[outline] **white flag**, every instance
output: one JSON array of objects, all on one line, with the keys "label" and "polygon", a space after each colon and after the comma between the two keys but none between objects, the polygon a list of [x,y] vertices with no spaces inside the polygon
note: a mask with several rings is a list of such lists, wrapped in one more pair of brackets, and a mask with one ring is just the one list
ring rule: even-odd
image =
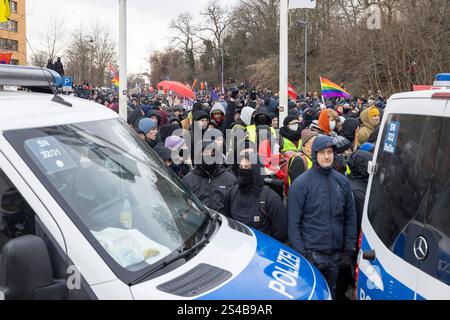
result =
[{"label": "white flag", "polygon": [[305,8],[314,9],[316,8],[316,0],[289,0],[289,9]]}]

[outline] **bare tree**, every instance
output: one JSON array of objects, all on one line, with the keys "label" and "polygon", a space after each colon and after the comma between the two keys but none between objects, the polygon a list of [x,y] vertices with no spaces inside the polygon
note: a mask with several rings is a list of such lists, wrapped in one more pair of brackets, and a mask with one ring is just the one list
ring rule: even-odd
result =
[{"label": "bare tree", "polygon": [[184,53],[178,49],[168,48],[163,51],[155,51],[150,54],[148,60],[150,66],[151,74],[151,82],[155,87],[160,81],[167,80],[176,80],[182,82],[188,82],[188,79],[186,78],[187,72],[187,66],[183,63]]},{"label": "bare tree", "polygon": [[48,58],[48,54],[45,52],[41,50],[40,51],[34,52],[33,53],[31,56],[31,65],[39,67],[43,67],[42,68],[47,66]]},{"label": "bare tree", "polygon": [[[298,10],[290,12],[289,49],[289,81],[302,87],[304,72],[304,35],[305,29],[297,24],[298,20],[308,20],[308,89],[320,90],[319,75],[326,76],[339,83],[343,82],[347,90],[355,95],[366,95],[380,90],[387,95],[396,92],[410,90],[412,84],[432,84],[434,74],[450,70],[450,1],[443,0],[320,0],[315,10]],[[276,89],[278,80],[279,28],[279,0],[240,0],[233,10],[224,9],[218,0],[212,0],[201,13],[205,21],[193,34],[202,41],[193,44],[194,51],[200,53],[196,58],[196,72],[200,81],[217,82],[220,63],[220,49],[225,48],[225,70],[228,76],[243,82],[251,78],[256,79],[255,84]],[[152,69],[161,71],[159,75],[174,75],[173,58],[185,50],[180,46],[171,53],[167,51],[155,60]],[[368,5],[376,5],[380,8],[381,30],[370,28],[367,13]],[[165,67],[158,67],[156,61],[160,62]]]},{"label": "bare tree", "polygon": [[221,65],[220,60],[222,54],[225,54],[224,41],[225,36],[228,29],[234,21],[234,17],[229,10],[221,6],[220,0],[211,0],[203,11],[200,13],[205,19],[204,23],[199,26],[197,36],[205,43],[210,40],[213,45],[215,54],[214,57],[214,62],[217,72],[217,80],[219,77],[220,72],[219,70]]},{"label": "bare tree", "polygon": [[44,48],[40,51],[46,54],[48,59],[53,61],[63,52],[64,46],[65,36],[66,32],[64,20],[62,20],[56,16],[48,20],[50,22],[46,31],[42,32],[38,30],[36,30],[38,36],[43,47]]},{"label": "bare tree", "polygon": [[173,40],[175,43],[177,48],[183,51],[185,55],[186,63],[188,67],[188,80],[192,81],[195,76],[195,68],[194,45],[194,38],[195,28],[192,22],[193,18],[191,14],[187,13],[183,13],[170,23],[170,27],[175,33]]},{"label": "bare tree", "polygon": [[97,23],[90,28],[81,27],[73,32],[69,44],[65,53],[66,69],[66,74],[73,76],[76,83],[81,83],[87,80],[94,86],[103,86],[110,83],[107,70],[110,62],[114,62],[116,58],[115,44],[111,32],[106,26],[102,26]]},{"label": "bare tree", "polygon": [[97,23],[91,28],[89,36],[92,40],[91,45],[91,60],[93,72],[91,76],[92,81],[100,86],[104,85],[106,81],[106,71],[110,62],[115,59],[116,55],[116,47],[110,29],[106,26],[102,26]]}]

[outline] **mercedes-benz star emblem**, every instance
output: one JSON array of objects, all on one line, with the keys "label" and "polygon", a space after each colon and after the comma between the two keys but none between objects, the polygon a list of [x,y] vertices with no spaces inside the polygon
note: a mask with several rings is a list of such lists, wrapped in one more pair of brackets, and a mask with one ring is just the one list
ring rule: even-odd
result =
[{"label": "mercedes-benz star emblem", "polygon": [[420,261],[421,261],[425,260],[428,254],[428,245],[427,240],[423,237],[421,236],[417,238],[414,244],[414,254],[416,258]]}]

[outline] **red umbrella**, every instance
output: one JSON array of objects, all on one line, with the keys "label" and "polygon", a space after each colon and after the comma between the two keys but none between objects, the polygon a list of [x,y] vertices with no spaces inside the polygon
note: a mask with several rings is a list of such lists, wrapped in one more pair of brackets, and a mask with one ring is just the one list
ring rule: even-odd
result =
[{"label": "red umbrella", "polygon": [[170,90],[171,91],[175,92],[178,96],[186,98],[195,99],[195,95],[192,89],[188,86],[182,83],[174,81],[163,81],[158,84],[158,89],[162,89],[166,91]]}]

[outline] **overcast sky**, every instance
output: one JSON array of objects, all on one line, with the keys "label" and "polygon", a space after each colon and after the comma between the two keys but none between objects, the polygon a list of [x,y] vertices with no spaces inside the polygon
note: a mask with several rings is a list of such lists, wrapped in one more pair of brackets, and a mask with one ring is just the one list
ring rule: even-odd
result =
[{"label": "overcast sky", "polygon": [[[186,12],[192,13],[198,22],[200,18],[199,12],[207,5],[208,0],[127,0],[128,12],[127,11],[128,27],[128,72],[133,73],[143,72],[148,66],[144,59],[151,50],[160,50],[168,46],[170,42],[169,22],[180,14]],[[118,18],[118,0],[27,0],[27,38],[35,51],[39,50],[41,43],[38,31],[43,32],[48,29],[51,20],[58,15],[65,23],[65,28],[69,31],[77,28],[81,25],[88,26],[98,21],[103,25],[109,25],[118,43]],[[222,3],[228,6],[238,2],[238,0],[222,0]],[[28,47],[28,54],[31,55],[31,51]]]}]

